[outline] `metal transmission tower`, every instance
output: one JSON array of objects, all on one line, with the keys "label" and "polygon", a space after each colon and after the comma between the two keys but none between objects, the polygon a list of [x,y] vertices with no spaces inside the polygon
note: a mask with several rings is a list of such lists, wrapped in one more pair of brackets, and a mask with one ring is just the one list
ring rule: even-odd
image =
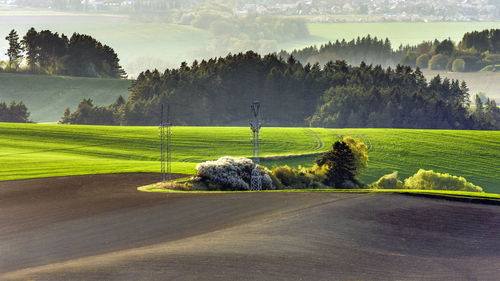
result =
[{"label": "metal transmission tower", "polygon": [[171,144],[172,132],[172,126],[169,119],[169,115],[170,109],[169,105],[167,105],[167,120],[165,124],[163,117],[164,116],[163,103],[161,106],[161,120],[159,128],[160,129],[161,151],[161,181],[172,181],[171,168],[171,152],[172,148]]},{"label": "metal transmission tower", "polygon": [[254,101],[251,106],[251,110],[253,114],[253,118],[250,123],[253,134],[253,161],[255,165],[254,169],[252,170],[251,179],[251,183],[250,190],[261,190],[262,188],[261,173],[259,168],[257,165],[260,164],[259,153],[259,132],[261,128],[260,115],[259,117],[260,105],[260,101]]}]

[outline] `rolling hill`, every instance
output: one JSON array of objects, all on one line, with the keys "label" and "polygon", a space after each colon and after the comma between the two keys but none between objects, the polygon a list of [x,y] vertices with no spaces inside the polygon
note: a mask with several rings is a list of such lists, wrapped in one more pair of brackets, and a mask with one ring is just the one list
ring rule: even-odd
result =
[{"label": "rolling hill", "polygon": [[[261,135],[261,155],[268,158],[261,162],[270,168],[277,165],[311,165],[316,156],[298,156],[324,152],[330,148],[331,143],[341,135],[357,137],[370,144],[368,168],[361,177],[364,182],[369,183],[384,175],[397,170],[402,178],[408,177],[422,168],[464,177],[469,181],[484,188],[485,192],[500,193],[500,182],[498,178],[500,171],[500,131],[457,131],[435,130],[377,129],[264,128]],[[154,127],[127,127],[32,124],[16,124],[0,123],[0,180],[9,180],[72,175],[135,172],[160,172],[158,128]],[[252,156],[251,129],[243,127],[173,127],[172,169],[174,173],[193,174],[198,163],[203,161],[216,159],[222,156]]]},{"label": "rolling hill", "polygon": [[69,106],[73,112],[79,103],[84,98],[89,98],[93,99],[95,105],[108,105],[112,103],[121,95],[126,99],[129,94],[127,90],[130,84],[130,80],[91,78],[56,76],[34,75],[5,73],[0,73],[0,102],[4,102],[9,103],[13,100],[22,101],[27,105],[29,112],[31,112],[30,118],[35,122],[55,122],[61,119],[65,109]]}]

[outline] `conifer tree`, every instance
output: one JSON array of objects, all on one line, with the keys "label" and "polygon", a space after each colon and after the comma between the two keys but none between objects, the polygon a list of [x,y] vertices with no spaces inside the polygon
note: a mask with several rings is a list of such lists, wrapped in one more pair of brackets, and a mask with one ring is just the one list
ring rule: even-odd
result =
[{"label": "conifer tree", "polygon": [[326,184],[336,188],[347,187],[343,185],[348,181],[356,182],[355,178],[355,174],[356,168],[354,155],[348,144],[343,141],[336,141],[333,145],[332,149],[324,154],[318,159],[316,160],[316,164],[321,167],[325,165],[327,166],[327,171],[325,183]]},{"label": "conifer tree", "polygon": [[12,29],[8,36],[5,38],[9,43],[9,47],[6,54],[9,58],[9,68],[12,69],[17,70],[18,67],[20,62],[19,60],[23,57],[22,51],[23,53],[23,48],[19,40],[19,37],[17,33],[14,29]]}]

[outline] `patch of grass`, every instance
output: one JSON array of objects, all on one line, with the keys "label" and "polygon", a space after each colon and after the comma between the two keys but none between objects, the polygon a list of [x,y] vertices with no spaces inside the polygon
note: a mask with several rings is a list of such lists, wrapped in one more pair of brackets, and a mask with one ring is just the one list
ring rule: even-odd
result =
[{"label": "patch of grass", "polygon": [[[263,127],[261,137],[261,153],[262,157],[298,155],[324,152],[329,149],[338,135],[357,137],[371,143],[368,167],[360,178],[366,183],[370,183],[382,176],[397,170],[401,178],[406,178],[417,172],[419,168],[465,177],[469,182],[482,187],[488,193],[500,193],[500,131],[411,130],[407,129],[313,129],[324,142],[324,147],[318,148],[316,137],[304,128],[275,128]],[[134,172],[160,172],[158,127],[127,127],[0,123],[0,180],[9,180],[70,175]],[[251,129],[244,127],[173,127],[172,173],[194,174],[196,165],[201,162],[215,159],[227,155],[237,157],[241,156],[250,157],[252,152]],[[316,156],[302,156],[269,160],[263,159],[262,164],[270,168],[275,165],[304,166],[311,166]]]},{"label": "patch of grass", "polygon": [[138,191],[149,192],[172,193],[203,193],[207,194],[218,193],[232,193],[265,192],[275,193],[288,192],[297,193],[295,192],[303,193],[310,192],[333,193],[358,193],[391,194],[403,194],[426,195],[444,197],[468,199],[466,198],[475,199],[482,199],[498,201],[500,204],[500,194],[486,193],[455,191],[427,190],[392,189],[293,189],[275,190],[253,191],[192,191],[175,189],[163,188],[158,187],[158,183],[154,184],[138,187]]},{"label": "patch of grass", "polygon": [[0,100],[9,103],[13,100],[22,101],[26,104],[31,114],[30,117],[34,122],[55,122],[61,119],[66,108],[70,107],[73,112],[83,98],[89,98],[93,99],[95,105],[108,105],[112,103],[121,95],[126,99],[129,95],[128,88],[130,85],[130,80],[89,78],[22,74],[0,73]]}]

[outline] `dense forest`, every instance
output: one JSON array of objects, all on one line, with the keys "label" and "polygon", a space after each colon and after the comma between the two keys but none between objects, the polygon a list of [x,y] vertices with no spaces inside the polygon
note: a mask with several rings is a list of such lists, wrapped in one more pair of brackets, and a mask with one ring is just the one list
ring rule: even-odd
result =
[{"label": "dense forest", "polygon": [[344,40],[340,41],[330,42],[319,47],[313,46],[290,52],[282,51],[278,54],[285,58],[293,56],[303,63],[317,63],[324,64],[332,60],[346,60],[349,64],[358,65],[362,62],[370,64],[379,64],[383,66],[393,66],[399,64],[423,69],[444,70],[459,72],[465,72],[478,71],[489,66],[488,71],[500,67],[500,29],[490,29],[492,30],[475,31],[464,34],[462,39],[457,45],[449,39],[422,42],[416,46],[405,46],[401,45],[394,51],[388,38],[384,40],[369,36],[349,41]]},{"label": "dense forest", "polygon": [[30,122],[29,117],[30,114],[26,106],[23,102],[15,103],[17,102],[13,101],[8,105],[4,102],[0,102],[0,122],[24,123],[26,123]]},{"label": "dense forest", "polygon": [[[362,63],[358,66],[350,66],[344,61],[328,62],[322,68],[318,63],[303,65],[291,55],[286,61],[274,54],[262,56],[251,51],[199,62],[195,60],[190,66],[185,62],[177,69],[167,69],[162,73],[157,70],[142,72],[130,86],[130,95],[127,101],[120,97],[112,106],[94,106],[91,100],[84,100],[75,112],[66,111],[61,123],[143,125],[155,125],[159,124],[160,104],[170,104],[172,122],[176,125],[246,125],[250,116],[249,104],[257,98],[262,104],[263,120],[267,126],[375,127],[402,128],[485,129],[498,129],[500,122],[500,112],[493,100],[472,113],[469,107],[469,96],[467,85],[456,80],[441,79],[438,75],[428,83],[418,68],[414,70],[408,66],[398,66],[394,69]],[[97,120],[94,116],[104,116]]]},{"label": "dense forest", "polygon": [[[118,57],[114,50],[110,47],[102,44],[91,36],[82,34],[75,33],[69,38],[63,34],[54,33],[49,30],[43,30],[39,32],[32,28],[30,28],[21,40],[15,30],[12,30],[5,39],[9,42],[9,48],[6,54],[9,58],[8,64],[5,70],[12,72],[25,72],[38,74],[61,75],[91,77],[123,78],[127,75],[120,65]],[[26,67],[21,69],[21,66],[24,58],[26,61]]]}]

